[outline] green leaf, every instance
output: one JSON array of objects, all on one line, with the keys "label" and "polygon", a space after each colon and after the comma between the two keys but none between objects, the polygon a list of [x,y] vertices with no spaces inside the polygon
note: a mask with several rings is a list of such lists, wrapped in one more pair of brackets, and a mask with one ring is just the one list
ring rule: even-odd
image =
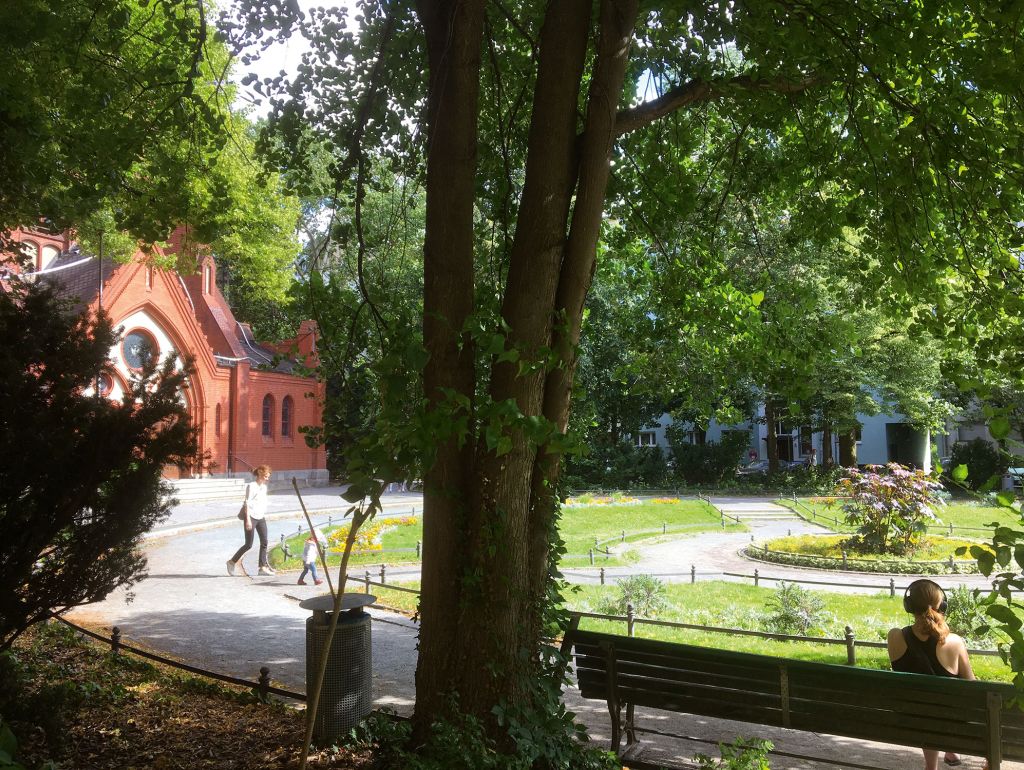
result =
[{"label": "green leaf", "polygon": [[1015,630],[1020,628],[1022,624],[1021,620],[1010,607],[1000,604],[995,604],[986,608],[985,612],[990,617]]},{"label": "green leaf", "polygon": [[1010,424],[1009,419],[1004,416],[997,416],[990,421],[988,427],[990,433],[993,439],[1000,440],[1004,439],[1010,434]]},{"label": "green leaf", "polygon": [[968,478],[968,466],[965,464],[961,464],[953,468],[951,475],[954,481],[962,483]]},{"label": "green leaf", "polygon": [[753,307],[759,307],[762,303],[766,294],[762,291],[754,291],[750,296],[750,302]]},{"label": "green leaf", "polygon": [[996,503],[1002,507],[1011,508],[1016,500],[1016,495],[1011,491],[1005,490],[996,494]]}]

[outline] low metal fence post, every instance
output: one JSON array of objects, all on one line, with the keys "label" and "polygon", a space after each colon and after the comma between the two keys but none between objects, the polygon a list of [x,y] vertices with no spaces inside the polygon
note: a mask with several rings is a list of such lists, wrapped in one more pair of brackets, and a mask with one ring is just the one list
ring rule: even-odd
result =
[{"label": "low metal fence post", "polygon": [[283,548],[285,544],[285,534],[281,532],[280,539],[280,544]]},{"label": "low metal fence post", "polygon": [[847,553],[844,549],[842,552],[842,564],[844,571],[847,567]]},{"label": "low metal fence post", "polygon": [[666,534],[667,534],[667,523],[665,522],[663,522],[663,535]]},{"label": "low metal fence post", "polygon": [[694,584],[696,581],[696,570],[695,565],[691,565],[690,575],[691,577],[691,584]]},{"label": "low metal fence post", "polygon": [[589,553],[589,562],[592,567],[595,563],[594,550],[590,548]]},{"label": "low metal fence post", "polygon": [[950,538],[953,534],[954,528],[952,523],[950,523],[948,528]]},{"label": "low metal fence post", "polygon": [[370,593],[370,574],[367,569],[364,573],[365,593],[368,594]]},{"label": "low metal fence post", "polygon": [[896,594],[895,587],[895,582],[894,578],[890,578],[889,584],[890,598],[894,598]]},{"label": "low metal fence post", "polygon": [[626,611],[627,619],[627,636],[632,637],[634,636],[634,622],[635,620],[634,607],[632,603],[627,603]]},{"label": "low metal fence post", "polygon": [[416,555],[417,559],[421,559],[422,549],[422,541],[417,541],[416,546]]},{"label": "low metal fence post", "polygon": [[111,654],[114,656],[118,656],[120,651],[121,639],[121,629],[117,626],[112,627],[111,644]]},{"label": "low metal fence post", "polygon": [[266,665],[260,668],[260,675],[258,679],[258,688],[259,696],[261,701],[266,701],[269,696],[269,688],[270,684],[269,669]]},{"label": "low metal fence post", "polygon": [[621,533],[621,542],[625,542],[626,538],[626,534],[625,530],[622,530]]},{"label": "low metal fence post", "polygon": [[950,555],[948,561],[948,565],[951,572],[956,573],[958,572],[958,569],[954,559],[953,555]]},{"label": "low metal fence post", "polygon": [[789,529],[787,529],[787,535],[788,537],[792,537],[792,532],[791,528]]},{"label": "low metal fence post", "polygon": [[382,584],[386,583],[386,564],[381,564],[379,573],[380,575],[380,581]]},{"label": "low metal fence post", "polygon": [[329,515],[328,520],[328,527],[334,526],[333,525],[333,515]]},{"label": "low metal fence post", "polygon": [[852,628],[849,626],[845,626],[845,637],[847,649],[848,665],[855,666],[856,664],[856,640]]},{"label": "low metal fence post", "polygon": [[754,574],[754,586],[757,587],[759,586],[759,570],[755,567]]},{"label": "low metal fence post", "polygon": [[600,580],[600,585],[605,585],[605,569],[603,566],[600,570],[599,576]]}]

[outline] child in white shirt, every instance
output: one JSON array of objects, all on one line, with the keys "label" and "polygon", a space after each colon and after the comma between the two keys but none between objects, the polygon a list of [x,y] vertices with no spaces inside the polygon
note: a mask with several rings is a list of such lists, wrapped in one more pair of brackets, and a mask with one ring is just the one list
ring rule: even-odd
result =
[{"label": "child in white shirt", "polygon": [[308,572],[312,574],[315,585],[321,585],[324,581],[318,577],[317,570],[317,562],[319,558],[319,548],[323,548],[326,544],[326,540],[323,534],[318,530],[315,527],[305,542],[302,557],[304,566],[297,582],[300,585],[306,585],[304,578]]}]

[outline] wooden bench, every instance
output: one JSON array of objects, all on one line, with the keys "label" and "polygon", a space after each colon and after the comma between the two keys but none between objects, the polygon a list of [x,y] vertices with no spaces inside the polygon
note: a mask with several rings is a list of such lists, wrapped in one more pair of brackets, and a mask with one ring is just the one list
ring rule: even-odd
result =
[{"label": "wooden bench", "polygon": [[638,743],[637,732],[652,732],[637,727],[634,710],[637,706],[882,742],[988,757],[991,770],[998,770],[1003,759],[1024,759],[1024,712],[1009,703],[1016,693],[1011,685],[867,669],[803,661],[580,630],[575,616],[561,647],[565,652],[574,647],[577,683],[583,698],[607,701],[612,727],[611,749],[619,754],[622,732],[626,734],[628,750]]}]

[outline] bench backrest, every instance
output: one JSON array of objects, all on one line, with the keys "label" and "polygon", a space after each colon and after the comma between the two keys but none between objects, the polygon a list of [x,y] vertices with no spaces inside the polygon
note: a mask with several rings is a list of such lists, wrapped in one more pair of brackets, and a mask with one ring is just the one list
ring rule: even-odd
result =
[{"label": "bench backrest", "polygon": [[773,657],[573,629],[566,641],[575,645],[576,674],[582,697],[616,701],[621,703],[871,740],[999,758],[1024,759],[1024,712],[1008,705],[1016,691],[1009,685],[867,669]]}]

